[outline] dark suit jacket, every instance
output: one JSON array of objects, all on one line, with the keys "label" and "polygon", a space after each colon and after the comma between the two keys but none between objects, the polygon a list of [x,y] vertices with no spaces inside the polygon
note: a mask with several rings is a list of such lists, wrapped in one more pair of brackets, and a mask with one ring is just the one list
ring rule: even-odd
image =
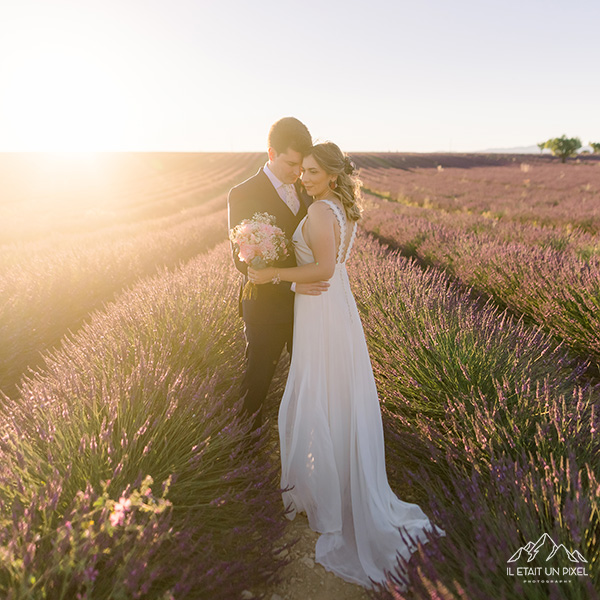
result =
[{"label": "dark suit jacket", "polygon": [[[228,226],[230,230],[245,219],[251,219],[256,212],[266,212],[275,217],[277,226],[283,230],[286,236],[290,241],[297,226],[307,212],[307,208],[312,200],[298,182],[295,187],[300,201],[300,209],[295,216],[280,197],[261,167],[257,174],[231,189],[228,198]],[[233,259],[236,267],[244,276],[240,289],[240,313],[246,323],[264,324],[288,322],[293,320],[293,310],[294,294],[290,289],[291,284],[284,282],[277,284],[265,284],[257,286],[257,298],[242,300],[241,298],[243,287],[247,280],[247,264],[240,261],[232,246]],[[292,267],[296,265],[295,258],[292,254],[288,257],[273,266]]]}]

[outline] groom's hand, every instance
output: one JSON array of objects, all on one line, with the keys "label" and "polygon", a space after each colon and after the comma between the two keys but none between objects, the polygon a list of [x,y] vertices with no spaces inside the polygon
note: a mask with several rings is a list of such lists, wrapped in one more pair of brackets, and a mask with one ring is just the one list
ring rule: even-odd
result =
[{"label": "groom's hand", "polygon": [[326,281],[319,281],[321,282],[307,283],[295,283],[295,293],[300,294],[317,296],[324,292],[326,292],[330,284]]}]

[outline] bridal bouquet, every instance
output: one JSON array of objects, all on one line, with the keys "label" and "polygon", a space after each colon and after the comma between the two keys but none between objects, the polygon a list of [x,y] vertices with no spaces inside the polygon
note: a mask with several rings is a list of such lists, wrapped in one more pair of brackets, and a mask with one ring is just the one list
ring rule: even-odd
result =
[{"label": "bridal bouquet", "polygon": [[[233,244],[239,259],[255,269],[264,268],[287,256],[289,243],[281,229],[275,225],[275,217],[266,213],[255,213],[251,219],[246,219],[229,231],[229,238]],[[247,282],[243,292],[243,299],[256,297],[256,284]]]}]

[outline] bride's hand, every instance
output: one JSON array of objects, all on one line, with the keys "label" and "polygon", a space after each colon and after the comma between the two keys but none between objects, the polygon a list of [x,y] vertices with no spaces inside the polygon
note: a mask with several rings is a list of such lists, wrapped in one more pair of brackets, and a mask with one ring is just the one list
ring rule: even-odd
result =
[{"label": "bride's hand", "polygon": [[276,272],[276,269],[272,267],[268,267],[264,269],[259,269],[259,270],[248,267],[248,273],[249,281],[256,284],[260,285],[261,284],[270,283],[275,276]]}]

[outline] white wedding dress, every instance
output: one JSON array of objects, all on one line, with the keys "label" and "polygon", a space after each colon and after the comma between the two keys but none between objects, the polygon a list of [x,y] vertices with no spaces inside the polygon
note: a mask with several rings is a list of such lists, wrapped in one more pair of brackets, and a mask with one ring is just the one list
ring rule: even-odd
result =
[{"label": "white wedding dress", "polygon": [[[318,296],[296,295],[293,348],[289,374],[279,412],[279,429],[281,453],[283,499],[292,519],[297,512],[306,512],[311,529],[322,533],[317,542],[315,554],[316,561],[345,580],[368,587],[386,580],[385,571],[394,570],[398,553],[407,559],[416,547],[402,538],[399,528],[421,542],[427,542],[424,530],[434,528],[419,506],[399,500],[389,486],[386,473],[382,422],[379,401],[363,329],[349,283],[345,262],[349,256],[356,233],[355,222],[345,251],[347,230],[345,214],[332,201],[324,200],[334,212],[340,226],[340,243],[335,270],[328,291]],[[314,258],[302,235],[303,220],[296,229],[293,240],[298,265],[314,262]],[[444,535],[440,528],[435,528],[437,534]]]}]

